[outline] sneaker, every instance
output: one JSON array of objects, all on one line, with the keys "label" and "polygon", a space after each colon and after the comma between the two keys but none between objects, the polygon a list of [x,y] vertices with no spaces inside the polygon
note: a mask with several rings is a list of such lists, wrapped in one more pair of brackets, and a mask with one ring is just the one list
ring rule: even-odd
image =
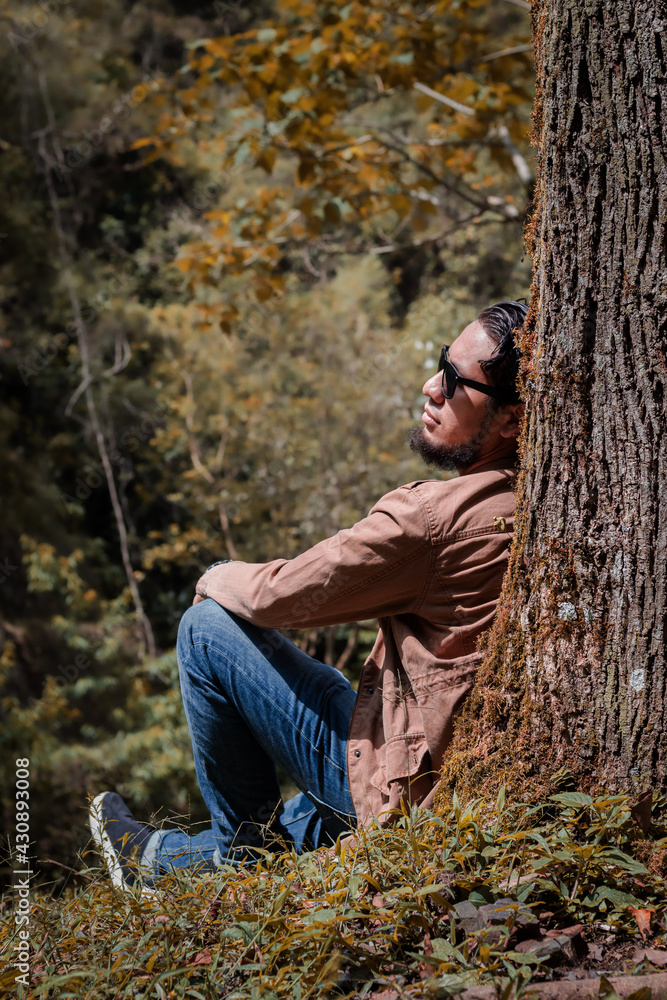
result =
[{"label": "sneaker", "polygon": [[156,828],[152,825],[139,823],[135,818],[122,798],[116,792],[105,792],[98,795],[92,800],[89,810],[89,819],[92,836],[109,872],[112,883],[115,887],[125,890],[140,887],[143,895],[154,895],[152,879],[137,872],[145,845]]}]

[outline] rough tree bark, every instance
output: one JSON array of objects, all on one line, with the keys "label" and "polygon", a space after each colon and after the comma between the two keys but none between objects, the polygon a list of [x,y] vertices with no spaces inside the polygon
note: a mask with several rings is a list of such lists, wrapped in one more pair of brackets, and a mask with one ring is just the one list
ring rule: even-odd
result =
[{"label": "rough tree bark", "polygon": [[533,29],[538,85],[533,127],[539,169],[535,212],[528,235],[536,269],[525,341],[527,418],[523,443],[516,534],[497,618],[486,642],[487,654],[443,769],[443,789],[470,796],[492,791],[503,780],[521,795],[546,794],[553,772],[568,767],[581,789],[637,790],[667,788],[667,419],[664,390],[667,379],[667,161],[667,3],[659,0],[533,0]]}]

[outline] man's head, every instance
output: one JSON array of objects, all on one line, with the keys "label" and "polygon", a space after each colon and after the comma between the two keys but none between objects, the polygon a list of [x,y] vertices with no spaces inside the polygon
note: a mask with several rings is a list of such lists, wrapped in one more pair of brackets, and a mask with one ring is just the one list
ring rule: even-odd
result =
[{"label": "man's head", "polygon": [[484,309],[473,323],[467,326],[443,355],[441,361],[444,367],[424,384],[423,392],[428,397],[422,417],[425,426],[411,431],[410,446],[429,464],[441,469],[463,471],[488,454],[514,451],[524,412],[516,386],[520,355],[514,335],[525,319],[528,308],[519,302],[508,301],[495,304]]}]

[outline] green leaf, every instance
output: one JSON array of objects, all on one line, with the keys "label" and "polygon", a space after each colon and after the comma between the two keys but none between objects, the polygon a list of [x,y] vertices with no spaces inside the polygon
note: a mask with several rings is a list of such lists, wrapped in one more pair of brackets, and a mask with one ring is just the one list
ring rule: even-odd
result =
[{"label": "green leaf", "polygon": [[598,886],[595,890],[592,896],[593,902],[599,902],[605,899],[610,901],[617,907],[623,909],[628,906],[632,906],[641,908],[643,905],[642,901],[629,893],[613,888],[606,886]]},{"label": "green leaf", "polygon": [[292,890],[290,885],[279,892],[271,906],[270,913],[273,916],[278,914],[284,903],[290,894]]},{"label": "green leaf", "polygon": [[550,801],[555,801],[567,806],[578,806],[591,805],[593,801],[592,797],[583,793],[571,792],[566,792],[564,793],[556,794],[549,797]]},{"label": "green leaf", "polygon": [[550,853],[551,849],[547,841],[541,834],[534,830],[535,831],[529,831],[528,836],[534,840],[548,852]]},{"label": "green leaf", "polygon": [[249,143],[243,142],[237,149],[234,155],[233,160],[235,166],[242,164],[248,157],[250,153],[250,148]]},{"label": "green leaf", "polygon": [[470,892],[468,899],[474,905],[478,906],[495,901],[494,900],[493,893],[486,886],[482,886]]},{"label": "green leaf", "polygon": [[294,103],[305,93],[305,89],[302,87],[296,87],[298,88],[293,88],[283,93],[280,99],[282,103]]},{"label": "green leaf", "polygon": [[457,949],[453,946],[449,940],[441,938],[433,938],[431,944],[433,951],[433,957],[441,960],[446,959],[451,957],[460,958],[460,954]]},{"label": "green leaf", "polygon": [[[504,954],[504,958],[509,960],[514,965],[540,965],[545,960],[530,954],[524,954],[513,951],[509,951]],[[504,962],[507,969],[511,968],[508,962]]]},{"label": "green leaf", "polygon": [[412,65],[414,57],[414,53],[415,52],[411,51],[406,53],[397,54],[390,56],[388,61],[391,63],[396,63],[406,65]]},{"label": "green leaf", "polygon": [[648,874],[649,870],[642,864],[629,856],[617,848],[611,848],[605,850],[598,855],[599,858],[606,861],[610,861],[615,865],[635,874]]},{"label": "green leaf", "polygon": [[467,987],[473,985],[473,973],[466,975],[447,974],[438,977],[437,982],[437,993],[434,995],[444,997],[457,996]]},{"label": "green leaf", "polygon": [[445,899],[442,894],[442,884],[431,884],[419,888],[415,893],[416,898],[422,898],[425,896],[429,896],[435,900],[438,904],[448,910],[452,908],[452,904]]},{"label": "green leaf", "polygon": [[547,857],[536,860],[526,859],[525,866],[534,872],[539,872],[544,869],[550,867],[553,863],[553,857]]},{"label": "green leaf", "polygon": [[598,995],[598,1000],[621,1000],[620,996],[615,990],[613,986],[606,976],[602,975],[600,979],[600,983]]}]

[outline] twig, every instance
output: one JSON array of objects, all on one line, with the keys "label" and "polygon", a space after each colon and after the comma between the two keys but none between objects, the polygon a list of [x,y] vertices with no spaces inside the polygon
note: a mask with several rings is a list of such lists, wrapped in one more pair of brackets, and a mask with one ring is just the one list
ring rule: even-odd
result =
[{"label": "twig", "polygon": [[219,510],[219,517],[222,531],[225,538],[225,543],[227,547],[230,557],[235,560],[239,558],[238,553],[232,540],[228,517],[223,505],[220,505]]},{"label": "twig", "polygon": [[380,254],[393,252],[405,249],[412,249],[420,247],[429,243],[437,242],[452,233],[457,231],[461,227],[474,219],[478,213],[476,212],[461,219],[457,220],[456,224],[452,227],[443,229],[431,236],[427,236],[407,243],[385,245],[378,247],[370,248],[367,252],[374,254]]},{"label": "twig", "polygon": [[511,136],[507,127],[504,123],[500,123],[490,130],[489,135],[492,136],[494,132],[501,138],[505,147],[509,153],[518,175],[521,181],[527,186],[531,185],[534,180],[533,174],[527,162],[519,151]]},{"label": "twig", "polygon": [[224,454],[229,436],[228,430],[225,430],[221,435],[214,461],[214,467],[220,470],[223,462]]},{"label": "twig", "polygon": [[463,190],[461,186],[454,183],[437,174],[430,166],[415,159],[407,153],[405,149],[383,140],[378,140],[386,149],[392,149],[419,171],[427,175],[434,183],[477,207],[480,212],[487,210],[493,211],[509,220],[514,220],[518,218],[519,212],[515,206],[508,203],[502,198],[496,196],[478,197],[469,189]]},{"label": "twig", "polygon": [[[489,135],[492,136],[494,132],[501,138],[511,157],[518,174],[523,183],[527,185],[531,184],[533,180],[532,172],[528,165],[511,138],[509,131],[503,122],[490,129]],[[474,116],[474,110],[463,105],[418,82],[414,84],[414,88],[450,107],[469,116]],[[523,47],[516,47],[513,51],[523,50]],[[494,57],[504,53],[496,53]]]},{"label": "twig", "polygon": [[359,626],[353,626],[347,641],[346,646],[339,658],[335,664],[335,668],[342,672],[351,658],[357,647]]},{"label": "twig", "polygon": [[44,864],[51,864],[59,867],[65,870],[94,882],[98,880],[98,879],[83,872],[57,861],[54,859],[45,859],[41,862]]},{"label": "twig", "polygon": [[96,376],[91,372],[84,378],[70,398],[64,411],[66,416],[71,416],[71,411],[78,400],[88,387],[98,380],[111,378],[127,367],[131,358],[131,349],[128,340],[123,335],[122,340],[122,355],[119,356],[119,347],[120,341],[116,339],[116,359],[113,366]]},{"label": "twig", "polygon": [[482,62],[488,62],[502,57],[521,53],[532,49],[532,42],[511,47],[491,53],[480,60]]},{"label": "twig", "polygon": [[60,204],[53,182],[50,165],[51,159],[46,150],[46,133],[50,134],[58,163],[63,163],[63,154],[58,140],[54,117],[43,70],[38,69],[38,78],[40,90],[47,115],[49,126],[39,138],[38,149],[43,160],[46,185],[53,214],[54,225],[65,282],[74,316],[83,377],[86,386],[83,392],[98,450],[107,480],[107,486],[119,536],[122,560],[136,612],[142,627],[149,655],[154,658],[156,654],[156,647],[151,625],[143,607],[129,551],[127,531],[110,458],[91,386],[90,354],[87,333],[82,315],[81,304],[72,280],[70,257],[60,209]]},{"label": "twig", "polygon": [[457,111],[472,117],[475,113],[474,110],[454,100],[443,95],[418,81],[414,83],[413,88]]},{"label": "twig", "polygon": [[[194,398],[192,378],[187,370],[183,369],[179,372],[185,383],[188,403],[185,419],[188,436],[188,446],[193,467],[199,472],[210,485],[214,485],[215,479],[209,469],[203,464],[196,436],[194,430]],[[229,554],[232,559],[238,559],[238,554],[231,535],[229,520],[223,505],[218,508],[221,527]],[[223,435],[218,450],[218,455],[221,460],[227,436]]]},{"label": "twig", "polygon": [[183,369],[180,372],[186,386],[186,396],[188,403],[185,416],[186,428],[188,432],[188,443],[191,459],[193,466],[206,480],[209,484],[213,485],[215,481],[213,476],[210,471],[202,463],[198,444],[194,430],[194,422],[193,418],[194,406],[194,399],[192,381],[192,375],[187,371]]},{"label": "twig", "polygon": [[272,235],[272,240],[266,240],[262,248],[255,253],[245,262],[244,266],[248,267],[258,259],[263,252],[264,248],[272,242],[278,242],[277,236],[301,215],[300,209],[293,209],[288,214],[284,220],[277,226]]},{"label": "twig", "polygon": [[349,142],[329,148],[325,148],[314,156],[319,159],[330,155],[339,152],[361,145],[374,140],[374,136],[370,134],[366,134],[357,139],[353,139]]}]

